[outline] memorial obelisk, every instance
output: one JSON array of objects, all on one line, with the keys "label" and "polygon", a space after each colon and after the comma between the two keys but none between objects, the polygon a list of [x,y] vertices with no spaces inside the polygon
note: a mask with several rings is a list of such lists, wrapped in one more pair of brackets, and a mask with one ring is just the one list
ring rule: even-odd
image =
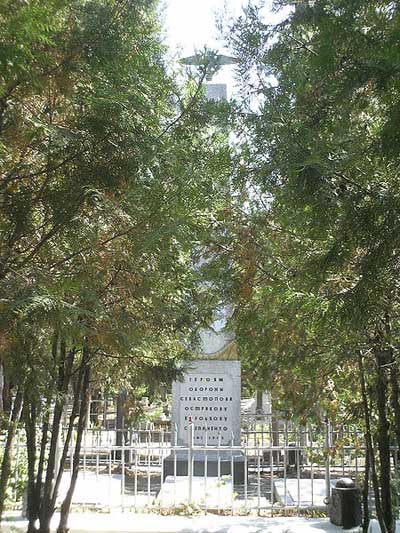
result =
[{"label": "memorial obelisk", "polygon": [[[204,476],[233,475],[234,483],[244,483],[244,458],[242,453],[231,448],[240,444],[241,366],[238,357],[234,336],[226,327],[226,318],[230,314],[227,306],[213,325],[201,332],[201,353],[198,358],[192,362],[182,381],[173,382],[172,394],[171,445],[183,448],[174,452],[164,460],[163,480],[168,475],[188,476],[188,460],[193,460],[192,473],[196,476]],[[213,100],[226,100],[226,85],[208,83],[206,87],[207,97]],[[236,62],[232,57],[217,55],[214,59],[219,66]],[[201,56],[193,56],[182,61],[185,64],[201,66]],[[188,449],[193,445],[195,450],[189,454]]]}]

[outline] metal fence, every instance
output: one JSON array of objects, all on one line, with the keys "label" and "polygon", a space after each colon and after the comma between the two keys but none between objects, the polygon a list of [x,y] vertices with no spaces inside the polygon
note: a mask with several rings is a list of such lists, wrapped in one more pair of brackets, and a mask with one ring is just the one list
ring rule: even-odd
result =
[{"label": "metal fence", "polygon": [[[81,466],[72,505],[111,510],[117,508],[121,510],[154,510],[171,512],[188,511],[197,509],[222,511],[237,514],[253,512],[263,515],[284,514],[300,514],[304,512],[325,512],[331,488],[340,477],[351,477],[360,487],[364,483],[365,453],[362,436],[353,428],[334,429],[328,425],[321,428],[296,427],[289,423],[282,423],[277,427],[255,419],[244,424],[240,445],[196,446],[192,427],[188,447],[177,446],[171,440],[171,430],[150,425],[136,429],[123,430],[119,441],[123,444],[117,447],[116,431],[89,429],[84,434],[81,452]],[[16,443],[14,464],[15,478],[21,475],[21,465],[26,461],[25,443],[21,432]],[[60,489],[60,501],[68,488],[74,450],[74,437],[70,444],[68,458]],[[397,449],[392,448],[392,461],[394,481],[397,473]],[[63,445],[63,435],[60,435],[59,456]],[[185,475],[179,475],[184,463]],[[371,507],[374,507],[371,489]]]}]

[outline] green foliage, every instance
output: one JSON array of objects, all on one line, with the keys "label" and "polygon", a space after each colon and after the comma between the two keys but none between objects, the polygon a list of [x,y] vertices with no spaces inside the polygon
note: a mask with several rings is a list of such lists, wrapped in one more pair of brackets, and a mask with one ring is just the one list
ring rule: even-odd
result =
[{"label": "green foliage", "polygon": [[[200,250],[212,240],[214,222],[226,203],[231,162],[227,139],[220,122],[228,110],[206,102],[201,85],[212,60],[198,79],[179,85],[167,72],[160,35],[157,1],[145,0],[0,1],[0,358],[7,382],[24,389],[24,420],[28,434],[32,425],[45,423],[51,404],[56,414],[78,386],[82,368],[90,380],[90,391],[112,393],[124,388],[133,399],[145,388],[152,395],[182,373],[183,362],[196,352],[198,330],[209,318],[220,296],[203,283],[205,274],[195,267]],[[54,413],[48,433],[58,434],[58,421]],[[44,494],[39,494],[52,514],[49,490]],[[30,468],[31,477],[37,474],[38,460]]]},{"label": "green foliage", "polygon": [[[5,333],[2,359],[8,362],[7,373],[11,377],[16,328],[28,321],[35,324],[34,334],[36,346],[49,345],[49,331],[58,330],[78,344],[87,336],[106,360],[128,353],[127,366],[136,358],[155,373],[152,357],[171,362],[188,354],[196,343],[196,331],[210,313],[213,295],[198,284],[200,273],[193,268],[193,256],[212,231],[211,221],[225,200],[224,192],[230,164],[226,138],[215,124],[216,107],[206,103],[197,86],[187,88],[188,99],[179,94],[187,89],[178,86],[166,73],[155,2],[106,0],[37,2],[33,0],[15,4],[13,10],[6,1],[1,4],[0,73],[0,148],[2,156],[0,187],[2,249],[0,255],[1,324]],[[115,372],[115,363],[110,362],[99,367]],[[119,370],[123,380],[127,368]]]},{"label": "green foliage", "polygon": [[[21,444],[18,449],[18,454],[14,456],[11,466],[11,474],[6,493],[6,505],[10,506],[17,502],[21,502],[23,498],[26,487],[28,475],[27,468],[27,463],[26,452]],[[0,447],[0,464],[2,463],[3,451]]]},{"label": "green foliage", "polygon": [[240,165],[236,178],[237,188],[246,194],[247,207],[239,213],[233,226],[232,246],[237,250],[235,294],[240,296],[240,305],[235,317],[240,345],[251,375],[257,374],[262,382],[274,387],[296,413],[306,412],[316,401],[321,408],[346,417],[360,416],[359,399],[354,394],[354,353],[369,350],[373,332],[382,328],[382,316],[388,312],[392,318],[392,333],[397,329],[397,282],[399,193],[399,154],[395,134],[396,109],[400,100],[400,86],[395,75],[399,49],[397,45],[399,12],[392,2],[331,0],[303,4],[295,8],[284,22],[275,27],[264,23],[258,8],[249,7],[231,30],[230,39],[240,58],[239,72],[244,82],[243,92],[250,79],[252,90],[244,105],[240,156],[247,166]]},{"label": "green foliage", "polygon": [[270,386],[276,406],[303,421],[328,417],[335,422],[364,424],[368,448],[376,461],[371,466],[378,516],[382,530],[393,531],[390,442],[400,443],[400,408],[398,384],[399,296],[398,290],[399,155],[395,122],[400,101],[400,87],[396,73],[399,56],[399,9],[393,2],[372,0],[319,0],[301,3],[292,10],[286,20],[276,26],[265,24],[258,8],[248,8],[232,30],[231,39],[241,60],[240,73],[246,82],[251,82],[253,91],[243,105],[241,149],[242,169],[236,177],[237,189],[248,194],[247,205],[238,201],[236,224],[232,226],[231,246],[236,252],[234,298],[240,303],[234,318],[238,333],[239,344],[250,380],[256,374],[259,380]]}]

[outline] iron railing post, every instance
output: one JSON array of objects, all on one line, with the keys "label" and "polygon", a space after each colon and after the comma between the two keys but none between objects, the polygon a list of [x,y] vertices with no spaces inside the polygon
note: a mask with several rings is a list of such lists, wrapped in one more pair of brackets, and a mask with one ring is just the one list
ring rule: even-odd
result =
[{"label": "iron railing post", "polygon": [[192,417],[189,420],[189,430],[188,453],[188,504],[191,505],[192,497],[193,470],[193,455],[194,427]]},{"label": "iron railing post", "polygon": [[330,423],[328,419],[326,419],[325,447],[326,448],[325,453],[326,453],[325,466],[325,471],[326,493],[326,505],[329,505],[331,497],[331,488],[330,465],[330,458],[331,436],[331,430]]}]

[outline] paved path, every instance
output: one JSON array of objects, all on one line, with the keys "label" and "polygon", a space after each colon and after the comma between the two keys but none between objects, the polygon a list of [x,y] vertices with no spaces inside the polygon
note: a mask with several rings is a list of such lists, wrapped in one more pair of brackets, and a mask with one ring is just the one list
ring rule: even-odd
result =
[{"label": "paved path", "polygon": [[[338,532],[344,530],[331,524],[328,519],[283,518],[238,517],[209,515],[190,518],[181,516],[168,516],[122,513],[105,513],[71,513],[69,524],[71,533],[158,533],[307,533]],[[20,533],[26,531],[26,522],[15,516],[10,518],[0,529],[0,533]],[[54,526],[58,524],[58,517],[55,515]],[[347,532],[359,532],[357,528]]]}]

